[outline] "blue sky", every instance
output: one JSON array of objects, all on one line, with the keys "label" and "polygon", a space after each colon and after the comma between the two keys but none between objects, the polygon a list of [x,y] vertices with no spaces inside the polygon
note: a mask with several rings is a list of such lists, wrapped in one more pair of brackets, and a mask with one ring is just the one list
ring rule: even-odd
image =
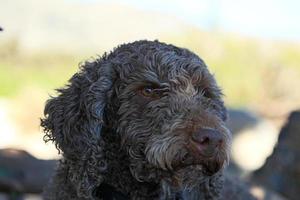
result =
[{"label": "blue sky", "polygon": [[186,22],[207,30],[215,29],[229,32],[240,33],[246,35],[273,39],[294,40],[300,41],[300,0],[216,0],[109,0],[86,0],[87,3],[98,1],[101,2],[112,2],[127,5],[146,10],[168,13],[169,15],[173,15]]}]

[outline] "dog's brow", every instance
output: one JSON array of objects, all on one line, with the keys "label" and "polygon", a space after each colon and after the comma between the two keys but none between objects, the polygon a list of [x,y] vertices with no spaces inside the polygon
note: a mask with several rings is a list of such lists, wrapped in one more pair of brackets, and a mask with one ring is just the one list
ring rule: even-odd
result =
[{"label": "dog's brow", "polygon": [[147,72],[147,74],[142,78],[144,78],[143,82],[150,85],[156,85],[162,88],[164,87],[168,87],[169,85],[169,84],[160,80],[159,79],[157,75],[153,72]]},{"label": "dog's brow", "polygon": [[149,80],[144,80],[142,84],[143,85],[152,86],[156,86],[157,88],[166,89],[164,88],[169,88],[169,84],[167,83],[157,81]]}]

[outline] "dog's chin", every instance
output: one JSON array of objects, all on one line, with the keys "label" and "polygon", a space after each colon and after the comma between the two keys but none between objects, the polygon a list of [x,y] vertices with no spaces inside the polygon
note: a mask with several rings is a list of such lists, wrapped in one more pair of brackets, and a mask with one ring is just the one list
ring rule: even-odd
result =
[{"label": "dog's chin", "polygon": [[208,179],[209,177],[205,172],[205,167],[201,164],[191,164],[193,165],[183,166],[177,169],[176,170],[170,180],[170,184],[173,188],[177,188],[177,190],[186,189],[191,189],[195,187]]},{"label": "dog's chin", "polygon": [[213,176],[222,170],[224,162],[219,162],[211,160],[209,161],[202,162],[196,163],[187,163],[180,165],[177,166],[174,170],[173,176],[172,176],[170,185],[171,184],[174,188],[188,189],[190,190],[196,187],[210,179]]},{"label": "dog's chin", "polygon": [[203,164],[203,170],[204,174],[205,174],[209,176],[211,176],[215,174],[221,170],[223,168],[224,164],[224,160],[220,161],[221,160],[215,161],[217,160],[209,160]]},{"label": "dog's chin", "polygon": [[211,176],[217,173],[223,168],[225,161],[226,160],[212,159],[206,159],[208,160],[196,161],[189,161],[187,160],[180,163],[175,167],[175,171],[186,171],[184,170],[191,171],[196,171],[199,173],[200,171],[202,175],[205,176]]}]

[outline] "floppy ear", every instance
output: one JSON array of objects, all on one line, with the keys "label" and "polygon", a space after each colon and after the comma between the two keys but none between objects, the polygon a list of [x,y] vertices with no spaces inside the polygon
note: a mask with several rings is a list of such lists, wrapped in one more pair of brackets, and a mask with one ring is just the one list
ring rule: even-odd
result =
[{"label": "floppy ear", "polygon": [[103,179],[101,175],[106,167],[106,161],[104,160],[103,145],[101,138],[101,133],[104,122],[104,112],[108,101],[111,88],[113,83],[112,71],[111,64],[104,58],[91,62],[86,62],[81,66],[81,70],[70,79],[68,85],[62,89],[58,89],[58,97],[53,97],[47,101],[44,112],[44,117],[41,121],[41,125],[44,129],[45,134],[44,139],[46,142],[53,141],[59,151],[63,153],[65,162],[70,166],[68,170],[70,175],[69,179],[76,187],[78,195],[86,198],[90,197],[93,187],[99,185]]}]

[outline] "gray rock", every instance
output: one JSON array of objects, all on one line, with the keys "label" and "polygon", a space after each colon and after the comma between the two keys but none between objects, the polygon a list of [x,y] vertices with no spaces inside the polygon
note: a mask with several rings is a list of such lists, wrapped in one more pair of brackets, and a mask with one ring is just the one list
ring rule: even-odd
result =
[{"label": "gray rock", "polygon": [[282,129],[279,136],[277,145],[276,145],[272,154],[268,158],[265,164],[259,169],[253,173],[252,180],[256,183],[276,192],[292,200],[298,200],[300,192],[300,111],[294,111],[290,116],[287,123]]}]

